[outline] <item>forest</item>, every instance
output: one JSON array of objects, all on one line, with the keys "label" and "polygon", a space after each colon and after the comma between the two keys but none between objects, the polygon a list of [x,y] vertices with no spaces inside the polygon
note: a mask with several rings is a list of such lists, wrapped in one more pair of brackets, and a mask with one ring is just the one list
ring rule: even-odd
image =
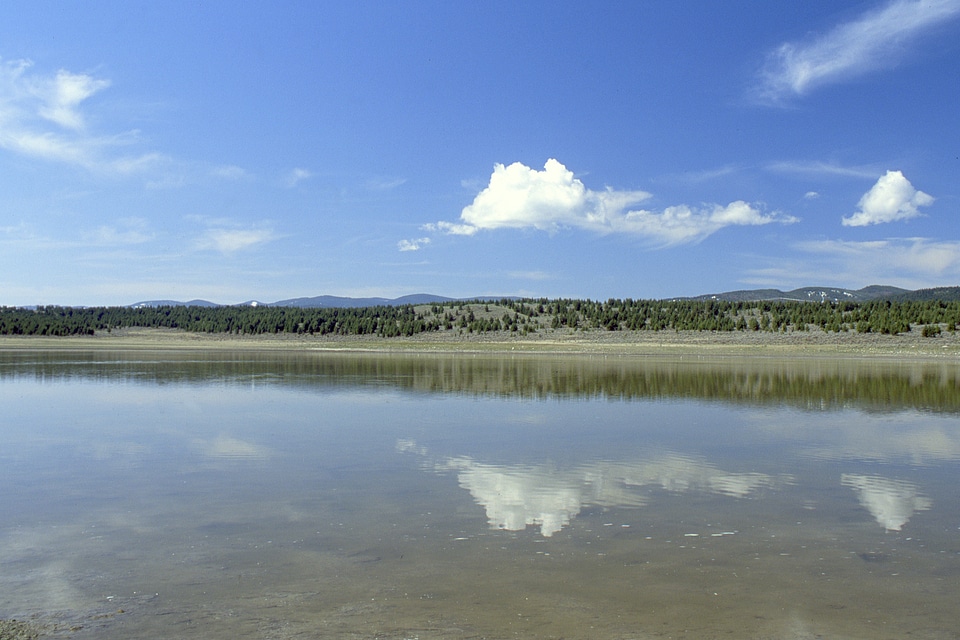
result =
[{"label": "forest", "polygon": [[251,335],[278,334],[340,335],[345,336],[373,335],[388,338],[434,332],[453,332],[459,334],[502,332],[514,335],[561,331],[689,331],[712,332],[754,331],[777,332],[810,331],[898,334],[919,330],[926,338],[957,330],[960,323],[960,301],[928,300],[907,301],[877,300],[862,302],[833,302],[610,299],[606,301],[543,298],[493,301],[459,301],[437,304],[334,308],[312,308],[269,306],[233,306],[77,307],[43,306],[35,308],[0,307],[0,335],[36,335],[59,336],[89,335],[126,328],[168,328],[190,332]]}]

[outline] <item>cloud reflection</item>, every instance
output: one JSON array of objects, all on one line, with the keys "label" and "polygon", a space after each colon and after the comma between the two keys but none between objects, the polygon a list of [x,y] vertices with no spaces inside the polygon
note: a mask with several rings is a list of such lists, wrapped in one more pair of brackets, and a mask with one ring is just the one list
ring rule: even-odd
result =
[{"label": "cloud reflection", "polygon": [[909,482],[889,479],[878,476],[871,476],[855,474],[843,474],[841,478],[842,485],[854,489],[862,506],[867,509],[879,524],[889,531],[899,531],[910,519],[916,511],[929,510],[932,506],[932,500],[920,495],[916,486]]},{"label": "cloud reflection", "polygon": [[[479,462],[467,457],[448,457],[425,461],[424,467],[438,473],[455,472],[461,487],[468,490],[476,502],[484,507],[491,528],[512,531],[522,530],[529,526],[539,526],[542,535],[548,537],[558,532],[587,506],[618,507],[642,507],[647,503],[646,490],[658,488],[675,493],[698,492],[741,498],[766,488],[776,488],[793,480],[788,476],[775,477],[766,474],[726,472],[700,459],[670,453],[658,457],[624,462],[597,461],[566,470],[547,465],[498,465]],[[397,442],[397,451],[428,457],[426,449],[410,439]]]},{"label": "cloud reflection", "polygon": [[194,445],[203,455],[217,459],[240,460],[266,460],[272,453],[267,447],[232,437],[225,434],[221,434],[213,440],[195,440]]}]

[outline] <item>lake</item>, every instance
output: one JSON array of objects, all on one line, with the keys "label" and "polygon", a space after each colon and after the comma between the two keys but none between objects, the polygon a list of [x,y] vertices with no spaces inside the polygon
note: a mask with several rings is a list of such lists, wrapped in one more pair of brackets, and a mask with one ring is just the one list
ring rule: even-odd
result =
[{"label": "lake", "polygon": [[54,635],[76,638],[600,638],[958,638],[960,630],[960,362],[899,362],[879,360],[403,355],[205,351],[54,351],[0,350],[0,619]]}]

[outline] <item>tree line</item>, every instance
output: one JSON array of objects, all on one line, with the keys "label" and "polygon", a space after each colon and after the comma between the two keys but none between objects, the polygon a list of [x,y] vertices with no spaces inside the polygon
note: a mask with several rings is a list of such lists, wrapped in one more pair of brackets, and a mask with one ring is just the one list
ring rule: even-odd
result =
[{"label": "tree line", "polygon": [[938,335],[943,331],[956,331],[960,322],[960,301],[927,300],[917,301],[876,300],[865,302],[833,302],[610,299],[606,301],[543,298],[515,300],[446,302],[441,304],[382,306],[350,308],[250,307],[233,306],[79,307],[43,306],[35,308],[0,307],[0,335],[38,335],[61,336],[87,335],[124,328],[168,328],[194,332],[250,335],[291,334],[398,337],[433,332],[524,334],[545,331],[755,331],[778,332],[820,330],[830,332],[898,334],[920,329],[926,337]]}]

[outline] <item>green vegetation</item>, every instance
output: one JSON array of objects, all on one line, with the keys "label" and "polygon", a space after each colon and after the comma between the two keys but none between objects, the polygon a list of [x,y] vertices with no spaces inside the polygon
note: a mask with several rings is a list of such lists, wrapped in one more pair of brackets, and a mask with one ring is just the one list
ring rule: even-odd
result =
[{"label": "green vegetation", "polygon": [[844,302],[655,300],[611,299],[605,302],[564,299],[503,300],[495,302],[461,301],[429,305],[380,306],[359,308],[239,307],[160,306],[156,307],[102,307],[80,308],[49,306],[32,309],[0,307],[0,335],[39,335],[60,336],[83,335],[129,327],[172,328],[192,332],[242,334],[376,335],[387,338],[433,332],[485,333],[501,331],[515,336],[546,330],[579,331],[695,331],[718,332],[747,331],[786,332],[814,330],[887,334],[905,333],[920,327],[925,337],[937,337],[944,331],[956,331],[960,320],[960,301],[941,300]]}]

